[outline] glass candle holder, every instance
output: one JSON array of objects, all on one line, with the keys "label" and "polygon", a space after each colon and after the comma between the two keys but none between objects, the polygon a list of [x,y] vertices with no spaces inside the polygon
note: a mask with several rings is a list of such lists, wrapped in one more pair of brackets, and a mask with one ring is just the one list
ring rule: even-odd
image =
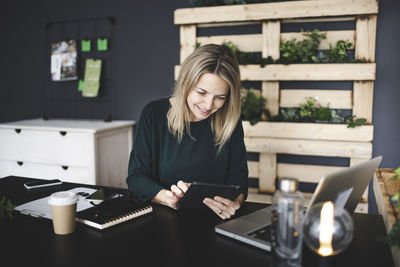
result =
[{"label": "glass candle holder", "polygon": [[351,242],[353,237],[353,221],[349,213],[344,209],[339,207],[335,207],[332,202],[325,202],[314,205],[310,210],[304,222],[303,231],[303,237],[306,244],[311,250],[324,257],[335,255],[346,249]]}]

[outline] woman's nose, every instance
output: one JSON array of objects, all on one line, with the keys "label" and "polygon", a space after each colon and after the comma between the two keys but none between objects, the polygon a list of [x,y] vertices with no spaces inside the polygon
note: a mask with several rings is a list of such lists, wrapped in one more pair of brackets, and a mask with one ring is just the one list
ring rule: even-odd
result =
[{"label": "woman's nose", "polygon": [[211,97],[207,97],[205,100],[205,107],[209,110],[210,110],[213,104],[213,97],[209,96]]}]

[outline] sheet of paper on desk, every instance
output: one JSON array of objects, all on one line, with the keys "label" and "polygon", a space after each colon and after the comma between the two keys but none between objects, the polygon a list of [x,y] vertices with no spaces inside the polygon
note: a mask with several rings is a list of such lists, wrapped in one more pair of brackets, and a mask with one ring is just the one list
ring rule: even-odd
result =
[{"label": "sheet of paper on desk", "polygon": [[[48,202],[50,196],[43,198],[39,199],[23,204],[14,208],[16,210],[24,214],[29,215],[36,217],[52,219],[51,208]],[[84,195],[95,193],[96,189],[82,187],[78,187],[67,191],[75,192],[78,196],[77,211],[78,212],[94,206],[85,200],[85,196],[82,196],[82,193],[87,193]]]}]

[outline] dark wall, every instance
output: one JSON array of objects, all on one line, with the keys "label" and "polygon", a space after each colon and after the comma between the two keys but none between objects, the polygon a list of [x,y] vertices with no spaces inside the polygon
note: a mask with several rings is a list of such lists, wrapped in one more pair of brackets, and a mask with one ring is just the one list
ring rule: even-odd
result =
[{"label": "dark wall", "polygon": [[[137,120],[144,105],[151,100],[169,95],[174,82],[173,67],[179,63],[179,27],[173,24],[173,11],[178,8],[190,7],[188,0],[158,0],[144,1],[104,0],[69,1],[23,0],[9,0],[0,2],[0,52],[0,122],[5,122],[31,118],[41,117],[45,109],[45,92],[48,60],[46,56],[46,23],[106,17],[114,17],[112,48],[112,88],[108,88],[112,93],[107,107],[113,115],[113,119],[122,119]],[[384,155],[383,167],[395,167],[400,165],[400,111],[399,106],[400,90],[396,79],[400,72],[400,55],[398,51],[400,43],[397,27],[400,23],[399,10],[400,4],[395,0],[381,0],[378,22],[376,54],[377,68],[377,79],[375,84],[374,107],[374,155]],[[77,115],[71,104],[71,110],[67,107],[63,107],[63,114]]]},{"label": "dark wall", "polygon": [[373,122],[374,126],[374,138],[373,155],[383,155],[383,167],[396,167],[400,166],[400,87],[399,83],[400,71],[400,54],[398,50],[400,47],[400,37],[399,32],[400,18],[399,14],[400,10],[400,2],[395,0],[384,0],[380,2],[377,30],[376,57],[377,66],[376,71],[376,78],[374,96]]},{"label": "dark wall", "polygon": [[[173,66],[179,63],[179,28],[173,24],[173,12],[176,8],[189,6],[189,2],[183,0],[177,1],[127,1],[119,0],[113,1],[107,0],[85,1],[30,1],[19,0],[15,1],[2,1],[2,7],[0,11],[0,31],[2,40],[0,47],[3,52],[1,63],[1,79],[2,83],[0,113],[0,121],[12,121],[26,118],[41,117],[45,107],[46,88],[48,81],[47,69],[49,58],[46,54],[48,45],[46,41],[46,24],[50,22],[71,21],[94,18],[114,17],[113,37],[111,41],[112,61],[104,62],[112,65],[112,86],[106,89],[112,91],[111,96],[107,98],[114,119],[137,119],[141,109],[145,103],[152,99],[168,95],[173,84]],[[63,105],[59,108],[65,110],[60,113],[72,116],[78,113],[78,118],[81,113],[71,104],[68,111],[68,105]]]}]

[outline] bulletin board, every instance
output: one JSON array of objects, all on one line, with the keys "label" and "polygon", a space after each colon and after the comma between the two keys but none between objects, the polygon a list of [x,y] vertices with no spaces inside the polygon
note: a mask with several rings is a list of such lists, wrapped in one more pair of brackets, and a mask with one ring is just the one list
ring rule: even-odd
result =
[{"label": "bulletin board", "polygon": [[[80,119],[102,119],[106,121],[112,121],[112,111],[111,107],[113,91],[112,90],[112,52],[115,41],[113,34],[113,30],[115,23],[115,18],[111,17],[98,18],[50,22],[46,22],[46,40],[44,56],[45,60],[45,67],[43,113],[43,119],[63,118]],[[85,74],[85,66],[88,59],[101,60],[101,65],[98,94],[94,97],[84,96],[81,91]],[[71,52],[67,57],[52,57],[58,49]],[[57,73],[58,61],[63,61],[65,65],[62,70]],[[75,65],[74,67],[74,60],[73,47],[74,41],[76,50]],[[67,49],[67,44],[72,45]]]}]

